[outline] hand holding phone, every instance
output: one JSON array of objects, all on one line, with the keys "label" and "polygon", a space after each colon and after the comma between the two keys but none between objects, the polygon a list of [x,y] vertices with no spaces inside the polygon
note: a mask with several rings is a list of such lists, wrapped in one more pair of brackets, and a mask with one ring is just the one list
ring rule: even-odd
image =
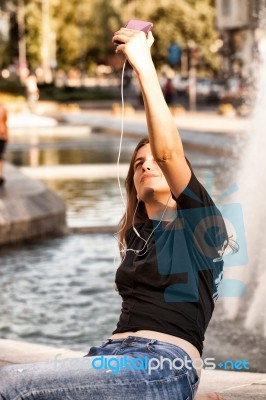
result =
[{"label": "hand holding phone", "polygon": [[[153,25],[151,22],[139,20],[130,20],[126,23],[125,28],[136,30],[144,31],[146,34],[146,36],[151,29],[152,29]],[[124,43],[117,41],[116,42],[115,40],[114,45],[117,46]]]}]

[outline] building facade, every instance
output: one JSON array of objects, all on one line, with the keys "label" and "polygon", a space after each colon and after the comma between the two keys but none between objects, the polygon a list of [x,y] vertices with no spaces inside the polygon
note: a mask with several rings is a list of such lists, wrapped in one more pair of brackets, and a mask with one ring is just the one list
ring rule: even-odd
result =
[{"label": "building facade", "polygon": [[223,43],[221,50],[221,71],[224,77],[237,76],[244,81],[249,81],[252,77],[254,69],[254,63],[258,62],[259,55],[258,52],[258,45],[261,38],[265,36],[266,28],[266,0],[216,0],[217,20],[217,27],[220,32]]}]

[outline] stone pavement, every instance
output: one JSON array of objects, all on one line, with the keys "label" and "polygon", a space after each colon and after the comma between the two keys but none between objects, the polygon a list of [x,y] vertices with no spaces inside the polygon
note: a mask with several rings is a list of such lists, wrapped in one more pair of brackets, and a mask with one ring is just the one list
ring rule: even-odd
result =
[{"label": "stone pavement", "polygon": [[[120,135],[122,123],[121,112],[121,108],[115,114],[112,110],[113,102],[108,102],[102,110],[101,103],[91,102],[87,102],[86,108],[72,107],[71,106],[62,108],[59,104],[50,102],[47,106],[47,112],[45,104],[40,102],[39,109],[42,115],[37,115],[23,112],[18,114],[10,114],[8,121],[11,139],[17,135],[24,136],[26,141],[33,129],[36,135],[51,134],[57,135],[62,134],[81,134],[79,133],[87,134],[91,131]],[[245,141],[250,124],[248,118],[234,117],[227,117],[219,115],[214,111],[205,111],[191,112],[187,111],[184,115],[173,116],[183,141],[185,149],[200,151],[207,153],[231,156],[236,156],[240,145]],[[129,112],[125,109],[123,128],[124,135],[140,137],[147,135],[147,131],[145,114],[143,110],[134,111],[134,109]]]},{"label": "stone pavement", "polygon": [[[249,119],[236,116],[230,117],[223,116],[214,111],[196,111],[192,112],[188,111],[180,115],[172,115],[178,127],[183,130],[211,133],[220,133],[230,135],[240,135],[247,129],[248,125]],[[113,121],[114,126],[120,126],[121,118],[121,107],[118,113],[113,113],[111,109],[94,109],[86,108],[79,111],[67,112],[62,112],[62,118],[70,122],[74,121],[77,122],[86,122],[90,120],[93,122],[101,120],[108,128],[107,123],[102,120],[105,119],[109,122]],[[125,111],[124,116],[125,123],[131,125],[146,124],[145,113],[143,109],[129,112]]]},{"label": "stone pavement", "polygon": [[[228,156],[236,156],[239,148],[246,138],[249,127],[249,120],[244,118],[236,117],[227,117],[221,116],[214,112],[207,111],[203,112],[187,112],[183,115],[179,116],[173,116],[175,123],[179,130],[185,149],[201,151],[206,153],[217,154]],[[60,119],[66,123],[77,125],[89,125],[95,131],[113,134],[120,135],[122,123],[121,113],[114,114],[109,110],[91,110],[84,110],[62,114]],[[146,119],[144,111],[136,111],[136,112],[124,115],[123,129],[124,135],[137,136],[142,137],[147,135]]]}]

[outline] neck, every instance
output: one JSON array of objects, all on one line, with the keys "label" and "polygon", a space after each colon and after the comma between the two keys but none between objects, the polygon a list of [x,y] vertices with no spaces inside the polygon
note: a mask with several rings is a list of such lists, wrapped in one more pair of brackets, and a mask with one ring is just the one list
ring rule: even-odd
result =
[{"label": "neck", "polygon": [[164,201],[159,201],[145,202],[145,206],[148,216],[149,219],[161,220],[166,221],[171,221],[175,218],[176,210],[176,202],[172,199],[173,198],[168,196],[168,198]]}]

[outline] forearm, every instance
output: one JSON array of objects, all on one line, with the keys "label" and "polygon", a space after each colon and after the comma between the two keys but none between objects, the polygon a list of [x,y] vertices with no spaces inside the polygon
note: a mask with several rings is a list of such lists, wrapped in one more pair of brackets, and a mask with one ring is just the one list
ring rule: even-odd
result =
[{"label": "forearm", "polygon": [[151,148],[154,158],[158,161],[163,161],[170,159],[177,155],[183,155],[183,148],[181,140],[170,111],[166,103],[160,86],[155,68],[152,59],[150,49],[153,43],[154,39],[150,31],[147,37],[144,32],[122,28],[114,34],[113,42],[118,41],[122,43],[118,46],[116,51],[121,51],[126,55],[127,59],[132,66],[138,78],[140,85],[144,101],[148,129]]},{"label": "forearm", "polygon": [[155,159],[163,161],[172,157],[173,154],[183,154],[183,148],[181,139],[171,113],[165,100],[161,89],[156,70],[152,61],[146,68],[136,72],[140,85],[143,97],[149,134],[150,145]]}]

